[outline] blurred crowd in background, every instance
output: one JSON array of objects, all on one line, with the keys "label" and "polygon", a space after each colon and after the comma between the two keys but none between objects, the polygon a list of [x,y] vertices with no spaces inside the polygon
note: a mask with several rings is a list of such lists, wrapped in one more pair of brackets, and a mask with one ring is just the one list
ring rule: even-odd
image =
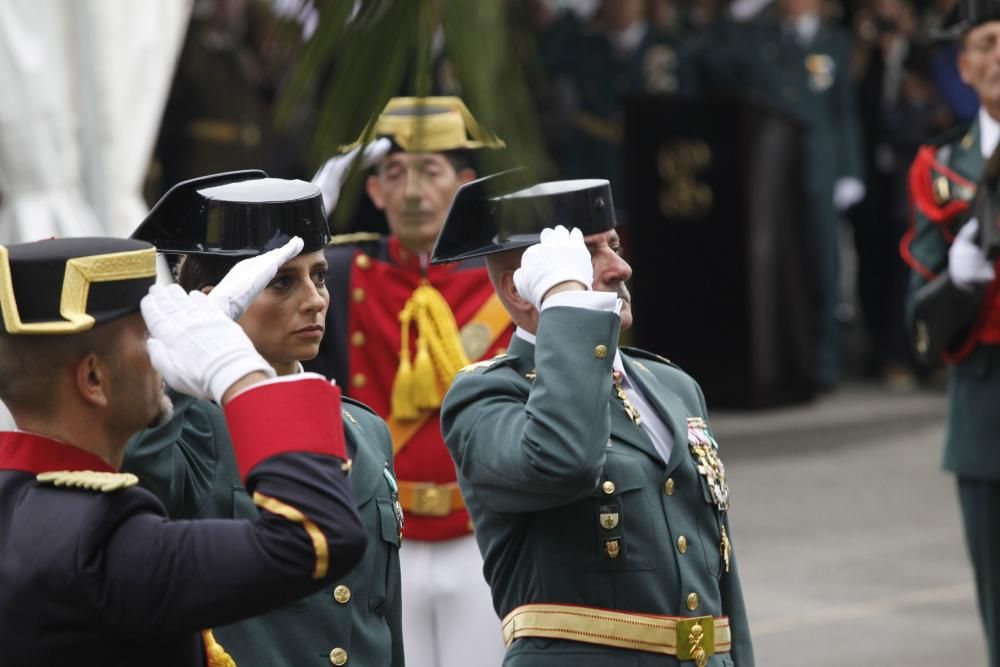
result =
[{"label": "blurred crowd in background", "polygon": [[[883,381],[890,390],[910,390],[934,374],[912,362],[903,321],[903,297],[907,272],[896,247],[908,224],[906,173],[920,144],[955,124],[972,120],[978,108],[975,96],[961,81],[955,63],[957,44],[934,39],[934,32],[953,0],[664,0],[510,0],[512,26],[536,37],[525,60],[539,126],[558,178],[610,178],[618,207],[629,224],[643,224],[625,211],[627,184],[620,153],[624,105],[630,96],[649,94],[696,95],[730,93],[762,99],[803,119],[810,129],[810,188],[818,202],[810,215],[831,218],[839,234],[834,251],[839,257],[837,325],[860,341],[846,372]],[[173,183],[202,174],[258,166],[274,176],[309,179],[317,166],[306,149],[317,120],[317,105],[303,105],[292,122],[276,127],[272,113],[296,56],[294,49],[276,47],[276,27],[293,25],[305,42],[316,28],[320,4],[307,0],[199,0],[195,6],[172,86],[146,188],[147,201],[154,201]],[[461,95],[441,39],[433,47],[433,93]],[[379,229],[381,222],[370,211],[353,217],[352,229]],[[314,87],[323,89],[321,72]]]}]

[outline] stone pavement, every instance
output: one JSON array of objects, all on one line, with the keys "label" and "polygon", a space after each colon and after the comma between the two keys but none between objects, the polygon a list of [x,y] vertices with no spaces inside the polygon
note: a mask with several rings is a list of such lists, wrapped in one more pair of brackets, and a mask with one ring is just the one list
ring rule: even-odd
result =
[{"label": "stone pavement", "polygon": [[710,423],[722,449],[731,488],[733,532],[754,637],[757,664],[763,667],[830,667],[848,664],[926,666],[987,664],[959,517],[953,477],[940,470],[939,463],[946,405],[942,391],[892,395],[874,385],[851,384],[811,404],[751,413],[710,411]]}]

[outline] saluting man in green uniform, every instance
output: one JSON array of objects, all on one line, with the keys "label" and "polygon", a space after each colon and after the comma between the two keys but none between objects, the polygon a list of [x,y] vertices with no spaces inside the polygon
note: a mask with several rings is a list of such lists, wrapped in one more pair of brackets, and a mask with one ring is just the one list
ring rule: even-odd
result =
[{"label": "saluting man in green uniform", "polygon": [[[330,236],[319,187],[301,181],[267,178],[262,171],[242,171],[203,177],[176,185],[160,201],[133,236],[154,243],[159,251],[184,255],[177,280],[185,290],[204,290],[232,320],[236,320],[278,375],[293,378],[302,371],[301,361],[317,355],[330,298],[325,285],[327,263],[323,252]],[[403,519],[393,470],[391,441],[385,423],[362,403],[342,397],[342,422],[353,499],[368,535],[368,547],[355,568],[326,589],[282,609],[215,630],[215,637],[237,664],[299,667],[311,665],[403,665],[399,555]],[[127,445],[123,469],[137,474],[142,485],[159,497],[172,518],[256,518],[257,510],[240,480],[222,410],[216,403],[174,392],[175,415],[167,424],[138,433]],[[273,250],[294,235],[304,240],[297,247]],[[289,438],[295,438],[296,424],[288,423]]]},{"label": "saluting man in green uniform", "polygon": [[976,91],[982,107],[969,127],[960,127],[920,150],[911,168],[909,180],[914,224],[901,243],[901,253],[913,270],[908,304],[918,355],[942,357],[950,365],[948,429],[943,459],[944,467],[958,476],[958,491],[968,547],[974,570],[991,665],[1000,666],[1000,519],[1000,367],[1000,293],[993,263],[976,239],[982,225],[997,225],[996,214],[981,215],[988,210],[996,211],[996,192],[988,193],[977,187],[988,157],[994,153],[1000,138],[1000,3],[995,0],[962,0],[945,22],[944,29],[962,42],[957,62],[962,79]]},{"label": "saluting man in green uniform", "polygon": [[683,664],[746,667],[755,664],[737,568],[737,548],[728,517],[730,497],[718,446],[708,425],[704,397],[694,380],[668,361],[645,351],[617,347],[619,330],[632,322],[626,282],[632,270],[621,257],[609,184],[602,180],[560,181],[512,190],[506,173],[467,184],[460,189],[434,252],[434,262],[485,255],[491,282],[517,328],[507,354],[469,366],[455,379],[442,408],[442,427],[468,507],[507,646],[505,666]]}]

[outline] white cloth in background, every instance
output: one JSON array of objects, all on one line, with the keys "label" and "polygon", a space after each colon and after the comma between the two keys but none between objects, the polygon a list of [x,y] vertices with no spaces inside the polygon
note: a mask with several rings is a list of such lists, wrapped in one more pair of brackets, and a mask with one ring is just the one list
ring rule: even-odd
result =
[{"label": "white cloth in background", "polygon": [[128,236],[148,210],[141,191],[191,7],[190,0],[151,3],[120,0],[81,2],[74,0],[5,0],[0,3],[0,78],[4,87],[0,100],[0,243],[15,243],[53,237],[96,235]]}]

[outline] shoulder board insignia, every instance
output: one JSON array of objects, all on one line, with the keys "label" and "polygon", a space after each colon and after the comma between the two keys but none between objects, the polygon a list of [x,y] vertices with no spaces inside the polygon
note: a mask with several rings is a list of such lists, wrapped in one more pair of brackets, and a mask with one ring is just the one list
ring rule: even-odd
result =
[{"label": "shoulder board insignia", "polygon": [[77,488],[108,493],[136,485],[139,481],[136,475],[129,473],[114,473],[90,471],[52,471],[40,473],[35,477],[40,484],[50,484],[57,486]]},{"label": "shoulder board insignia", "polygon": [[482,368],[487,368],[497,363],[506,357],[508,355],[502,354],[487,360],[484,360],[472,363],[460,369],[458,373],[468,372]]},{"label": "shoulder board insignia", "polygon": [[359,424],[355,418],[346,410],[342,410],[343,417],[349,421],[356,426],[359,426]]},{"label": "shoulder board insignia", "polygon": [[[658,354],[637,348],[632,347],[620,346],[619,349],[629,354],[629,356],[643,358],[658,361],[676,368],[680,368],[677,364]],[[643,370],[649,370],[644,368],[643,368]]]},{"label": "shoulder board insignia", "polygon": [[352,233],[348,233],[335,235],[330,238],[328,245],[334,246],[377,241],[382,238],[382,234],[371,232],[356,232]]},{"label": "shoulder board insignia", "polygon": [[651,371],[647,368],[641,363],[637,361],[634,361],[635,366],[637,367],[648,374],[651,374]]},{"label": "shoulder board insignia", "polygon": [[[347,396],[342,396],[341,401],[343,405],[349,405],[357,408],[374,416],[379,416],[369,406],[362,402]],[[343,411],[346,418],[356,424],[358,424],[357,419],[350,415],[346,409],[342,408]]]}]

